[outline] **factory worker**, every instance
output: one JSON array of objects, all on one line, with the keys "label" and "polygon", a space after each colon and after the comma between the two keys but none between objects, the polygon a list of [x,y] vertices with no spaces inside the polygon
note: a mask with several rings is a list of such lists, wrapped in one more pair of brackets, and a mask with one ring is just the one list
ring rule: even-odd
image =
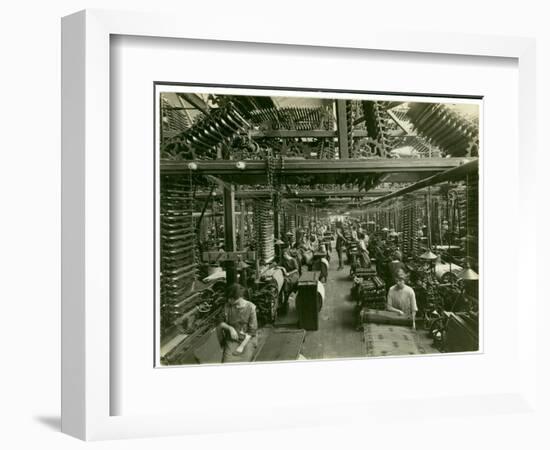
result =
[{"label": "factory worker", "polygon": [[286,312],[288,309],[289,298],[291,294],[297,292],[299,279],[301,274],[301,268],[297,259],[293,257],[289,249],[284,249],[282,266],[284,270],[284,283],[282,289],[284,294],[281,305],[282,312]]},{"label": "factory worker", "polygon": [[224,307],[222,321],[218,327],[218,337],[223,349],[223,353],[222,362],[248,362],[252,360],[257,345],[256,341],[257,325],[256,306],[252,303],[244,299],[246,288],[236,283],[229,286],[226,290],[226,296],[227,302]]},{"label": "factory worker", "polygon": [[288,273],[290,273],[294,271],[298,271],[299,269],[298,261],[293,257],[289,249],[288,248],[284,250],[283,256],[283,260],[282,265]]},{"label": "factory worker", "polygon": [[363,239],[365,243],[365,245],[368,249],[369,241],[370,239],[368,234],[367,234],[366,230],[363,230],[363,234],[364,238]]},{"label": "factory worker", "polygon": [[351,233],[351,237],[353,241],[357,241],[358,237],[358,234],[356,226],[352,226]]},{"label": "factory worker", "polygon": [[337,228],[336,231],[336,249],[338,257],[338,269],[336,270],[342,270],[343,268],[343,251],[347,244],[347,241],[343,234],[343,232],[341,228]]},{"label": "factory worker", "polygon": [[317,237],[313,232],[310,236],[310,249],[315,252],[319,250],[319,242]]},{"label": "factory worker", "polygon": [[412,320],[412,329],[416,328],[415,324],[416,312],[418,311],[415,294],[413,289],[405,284],[406,275],[403,270],[398,270],[396,277],[396,283],[388,290],[387,305],[387,310],[395,312]]},{"label": "factory worker", "polygon": [[364,236],[362,232],[358,234],[358,243],[359,251],[361,266],[365,268],[369,268],[371,264],[371,263]]},{"label": "factory worker", "polygon": [[388,264],[388,269],[391,279],[391,280],[395,280],[397,276],[399,270],[405,271],[405,265],[402,261],[402,256],[400,250],[395,250],[392,254],[391,260]]}]

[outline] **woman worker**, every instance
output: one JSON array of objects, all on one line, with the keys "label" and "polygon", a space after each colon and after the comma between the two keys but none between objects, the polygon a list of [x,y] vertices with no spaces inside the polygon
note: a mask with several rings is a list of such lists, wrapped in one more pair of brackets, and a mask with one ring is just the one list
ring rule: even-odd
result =
[{"label": "woman worker", "polygon": [[289,249],[285,249],[283,255],[283,259],[282,266],[284,269],[285,280],[283,286],[284,298],[281,307],[282,311],[285,312],[288,310],[289,302],[289,298],[292,293],[297,292],[298,288],[298,283],[300,276],[300,267],[298,262],[292,255]]},{"label": "woman worker", "polygon": [[395,282],[397,282],[388,290],[387,305],[387,310],[399,313],[399,315],[412,319],[412,329],[416,328],[415,324],[416,312],[418,311],[415,294],[413,289],[405,284],[406,273],[401,269],[397,271]]},{"label": "woman worker", "polygon": [[[402,257],[401,253],[397,250],[392,253],[391,261],[387,265],[388,271],[389,281],[392,281],[396,279],[399,270],[405,271],[406,265],[402,261]],[[390,283],[386,284],[389,285]]]},{"label": "woman worker", "polygon": [[256,340],[257,326],[256,306],[243,298],[246,291],[244,287],[236,283],[229,286],[226,290],[227,303],[224,307],[222,321],[218,327],[218,337],[223,349],[223,353],[222,362],[248,362],[252,360],[257,344]]},{"label": "woman worker", "polygon": [[358,244],[360,264],[362,268],[370,268],[371,264],[369,253],[367,249],[367,244],[365,240],[365,236],[363,233],[359,233],[358,236]]}]

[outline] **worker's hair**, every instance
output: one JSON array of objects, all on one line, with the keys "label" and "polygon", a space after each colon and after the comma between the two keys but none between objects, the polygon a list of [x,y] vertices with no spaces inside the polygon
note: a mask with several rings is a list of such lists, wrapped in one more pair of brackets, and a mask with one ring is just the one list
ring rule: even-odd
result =
[{"label": "worker's hair", "polygon": [[358,235],[358,239],[364,239],[365,237],[365,235],[361,232],[359,232]]},{"label": "worker's hair", "polygon": [[227,300],[228,299],[233,299],[235,300],[245,296],[246,290],[243,286],[237,283],[233,283],[227,287],[225,292]]},{"label": "worker's hair", "polygon": [[392,255],[393,258],[397,260],[401,261],[401,256],[399,252],[395,251]]},{"label": "worker's hair", "polygon": [[398,269],[395,275],[395,280],[397,281],[403,279],[401,280],[406,280],[406,274],[404,270],[402,269]]}]

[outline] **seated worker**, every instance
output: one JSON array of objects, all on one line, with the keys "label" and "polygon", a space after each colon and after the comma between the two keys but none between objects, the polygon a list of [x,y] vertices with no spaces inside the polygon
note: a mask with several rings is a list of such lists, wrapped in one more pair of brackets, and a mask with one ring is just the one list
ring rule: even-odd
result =
[{"label": "seated worker", "polygon": [[283,256],[283,261],[282,266],[285,272],[285,279],[283,287],[284,299],[283,297],[282,311],[286,311],[288,308],[288,303],[290,295],[298,290],[298,284],[300,276],[299,267],[298,261],[294,258],[288,249],[285,249]]},{"label": "seated worker", "polygon": [[303,240],[305,234],[303,230],[301,228],[296,230],[295,242],[294,246],[297,248],[299,247]]},{"label": "seated worker", "polygon": [[288,274],[292,273],[294,271],[298,271],[299,268],[297,260],[292,256],[290,251],[288,248],[284,250],[283,254],[283,258],[282,265],[285,269]]},{"label": "seated worker", "polygon": [[387,310],[390,311],[396,312],[408,318],[412,319],[412,328],[416,330],[415,319],[417,310],[418,311],[415,294],[413,289],[405,284],[406,273],[402,270],[398,270],[396,278],[396,284],[391,287],[388,292],[387,303]]},{"label": "seated worker", "polygon": [[304,234],[299,242],[298,247],[305,251],[311,250],[311,245],[309,240],[305,234]]},{"label": "seated worker", "polygon": [[[299,275],[303,274],[302,273],[302,256],[301,251],[302,250],[293,248],[288,250],[289,253],[292,259],[296,262],[297,268]],[[285,266],[284,261],[283,262],[283,266]]]},{"label": "seated worker", "polygon": [[315,252],[319,250],[319,242],[317,237],[315,234],[311,234],[310,237],[309,242],[310,240],[310,249]]},{"label": "seated worker", "polygon": [[222,362],[248,362],[252,360],[257,344],[256,339],[257,325],[256,306],[243,298],[246,291],[244,287],[236,283],[229,286],[226,290],[226,297],[227,301],[223,311],[222,322],[217,326],[218,338],[223,349]]},{"label": "seated worker", "polygon": [[351,229],[351,238],[354,242],[355,241],[358,239],[358,234],[356,226],[352,226]]}]

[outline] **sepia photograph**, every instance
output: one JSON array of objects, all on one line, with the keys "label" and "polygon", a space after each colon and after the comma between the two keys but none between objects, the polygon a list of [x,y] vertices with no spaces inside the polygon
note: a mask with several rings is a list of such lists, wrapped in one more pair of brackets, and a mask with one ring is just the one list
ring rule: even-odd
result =
[{"label": "sepia photograph", "polygon": [[480,163],[482,151],[482,99],[380,93],[211,86],[206,85],[155,84],[155,289],[156,366],[163,367],[235,363],[256,363],[447,354],[482,351],[482,210],[482,189]]}]

